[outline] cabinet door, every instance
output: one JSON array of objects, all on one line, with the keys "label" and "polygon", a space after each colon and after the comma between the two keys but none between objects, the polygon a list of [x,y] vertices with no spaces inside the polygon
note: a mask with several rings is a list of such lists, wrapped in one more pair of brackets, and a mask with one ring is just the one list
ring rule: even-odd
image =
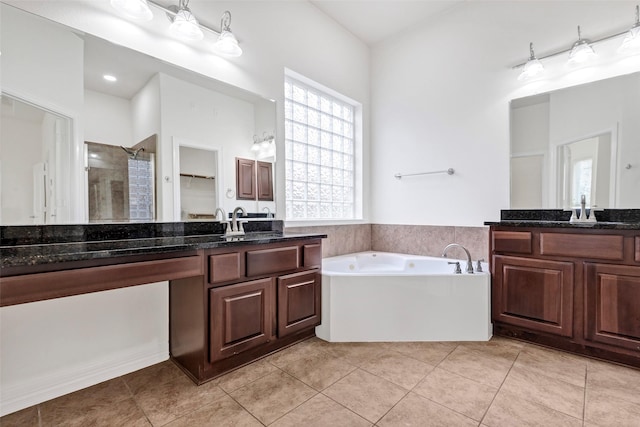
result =
[{"label": "cabinet door", "polygon": [[256,200],[256,190],[255,181],[256,183],[255,161],[250,159],[236,158],[236,194],[237,199]]},{"label": "cabinet door", "polygon": [[269,162],[257,161],[257,196],[258,200],[263,201],[274,201],[273,192],[273,180],[272,163]]},{"label": "cabinet door", "polygon": [[492,304],[493,320],[538,331],[551,333],[563,336],[572,336],[573,308],[574,266],[572,262],[563,262],[495,255],[494,260],[494,270]]},{"label": "cabinet door", "polygon": [[209,302],[210,362],[226,358],[268,342],[273,338],[273,318],[275,314],[274,305],[275,304],[273,278],[262,279],[218,288],[210,289]]},{"label": "cabinet door", "polygon": [[586,329],[585,334],[587,339],[598,342],[636,350],[640,350],[640,267],[599,264],[586,264]]},{"label": "cabinet door", "polygon": [[315,270],[282,276],[278,278],[278,336],[282,337],[298,331],[319,325],[321,320],[321,277],[318,271]]}]

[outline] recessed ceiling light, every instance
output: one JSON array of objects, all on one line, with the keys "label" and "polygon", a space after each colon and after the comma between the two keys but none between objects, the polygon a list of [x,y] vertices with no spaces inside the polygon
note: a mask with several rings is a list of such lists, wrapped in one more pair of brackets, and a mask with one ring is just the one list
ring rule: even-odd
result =
[{"label": "recessed ceiling light", "polygon": [[115,76],[107,74],[106,74],[102,77],[107,81],[112,82],[116,82],[117,80],[117,78]]}]

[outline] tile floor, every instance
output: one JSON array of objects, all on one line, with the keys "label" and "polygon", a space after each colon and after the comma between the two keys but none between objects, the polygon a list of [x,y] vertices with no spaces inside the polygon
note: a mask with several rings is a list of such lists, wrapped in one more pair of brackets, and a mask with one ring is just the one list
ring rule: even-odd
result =
[{"label": "tile floor", "polygon": [[199,387],[195,386],[175,365],[168,361],[29,408],[0,419],[2,427],[17,426],[240,426],[405,426],[640,426],[640,371],[502,338],[494,338],[486,343],[328,343],[314,337]]}]

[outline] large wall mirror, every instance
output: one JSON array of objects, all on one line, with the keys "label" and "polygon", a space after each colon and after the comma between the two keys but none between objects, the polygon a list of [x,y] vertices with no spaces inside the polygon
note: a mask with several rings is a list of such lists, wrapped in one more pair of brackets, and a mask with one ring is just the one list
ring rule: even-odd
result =
[{"label": "large wall mirror", "polygon": [[[211,218],[218,207],[228,211],[240,205],[248,212],[275,211],[276,201],[238,200],[235,196],[235,158],[240,157],[275,163],[274,149],[268,153],[252,151],[254,136],[276,133],[276,103],[255,94],[61,25],[1,3],[2,136],[0,143],[0,225],[97,222],[148,221],[174,221]],[[105,75],[113,75],[117,81],[105,80]]]},{"label": "large wall mirror", "polygon": [[514,209],[567,208],[579,206],[581,195],[585,195],[587,205],[603,208],[640,208],[640,79],[640,73],[634,73],[591,83],[513,100],[510,105],[510,172],[510,207]]}]

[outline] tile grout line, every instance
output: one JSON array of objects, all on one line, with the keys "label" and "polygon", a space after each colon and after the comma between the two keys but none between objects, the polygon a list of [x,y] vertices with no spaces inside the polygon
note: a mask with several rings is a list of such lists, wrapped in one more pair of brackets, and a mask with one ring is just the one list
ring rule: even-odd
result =
[{"label": "tile grout line", "polygon": [[482,425],[486,416],[494,402],[498,394],[500,393],[501,389],[510,373],[514,366],[522,351],[522,350],[525,347],[518,349],[518,353],[516,357],[513,361],[508,371],[497,390],[497,391],[484,413],[480,421],[479,425]]},{"label": "tile grout line", "polygon": [[587,394],[587,389],[589,370],[589,363],[586,363],[585,370],[585,382],[583,400],[583,406],[582,423],[583,427],[585,426],[586,422],[586,416]]},{"label": "tile grout line", "polygon": [[140,410],[149,424],[153,427],[155,427],[154,425],[149,418],[149,416],[140,405],[140,404],[135,394],[134,394],[125,378],[124,379],[125,375],[122,375],[120,378],[131,395],[131,397],[135,403],[136,407]]}]

